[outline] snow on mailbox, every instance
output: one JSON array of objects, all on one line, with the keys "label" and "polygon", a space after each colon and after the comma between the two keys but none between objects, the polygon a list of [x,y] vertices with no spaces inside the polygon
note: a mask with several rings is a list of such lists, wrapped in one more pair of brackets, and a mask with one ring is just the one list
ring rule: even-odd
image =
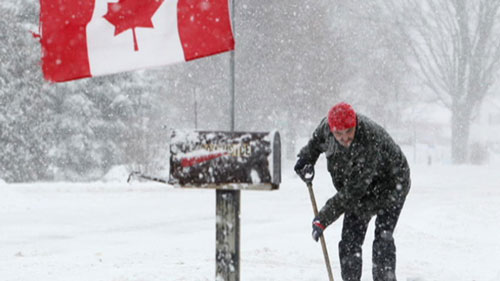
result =
[{"label": "snow on mailbox", "polygon": [[173,130],[171,135],[170,154],[170,170],[169,183],[181,187],[194,187],[238,190],[243,189],[272,190],[278,189],[281,179],[281,152],[280,137],[278,132],[241,132]]}]

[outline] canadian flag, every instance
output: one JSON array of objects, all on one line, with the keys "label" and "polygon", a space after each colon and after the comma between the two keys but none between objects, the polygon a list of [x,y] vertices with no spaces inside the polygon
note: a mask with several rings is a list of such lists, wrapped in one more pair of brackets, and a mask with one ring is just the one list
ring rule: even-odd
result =
[{"label": "canadian flag", "polygon": [[175,63],[212,55],[235,49],[227,0],[40,0],[40,30],[42,50],[42,67],[45,78],[50,81],[59,82]]}]

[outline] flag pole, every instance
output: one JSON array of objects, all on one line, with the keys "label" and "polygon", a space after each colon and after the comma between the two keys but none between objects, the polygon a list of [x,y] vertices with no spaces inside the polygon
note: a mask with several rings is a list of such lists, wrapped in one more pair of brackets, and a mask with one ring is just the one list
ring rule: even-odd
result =
[{"label": "flag pole", "polygon": [[[224,190],[216,189],[216,280],[231,281],[240,281],[240,212],[241,190]],[[230,105],[230,131],[235,131],[235,49],[230,51],[229,66],[229,83]],[[230,5],[231,23],[234,35],[234,18],[235,4],[234,0],[228,0]]]},{"label": "flag pole", "polygon": [[[230,81],[229,90],[231,98],[230,101],[230,130],[233,131],[235,130],[235,50],[233,49],[230,53],[229,67],[230,73]],[[233,30],[234,37],[236,33],[234,31],[235,30],[234,23],[234,0],[230,0],[231,14],[231,25]]]}]

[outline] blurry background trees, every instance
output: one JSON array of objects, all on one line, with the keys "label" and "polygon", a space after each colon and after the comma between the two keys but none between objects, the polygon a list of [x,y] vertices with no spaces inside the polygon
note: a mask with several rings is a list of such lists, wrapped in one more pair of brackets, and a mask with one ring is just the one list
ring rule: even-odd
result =
[{"label": "blurry background trees", "polygon": [[[429,144],[442,140],[451,141],[442,134],[451,128],[431,128],[426,118],[430,115],[428,108],[438,100],[448,105],[452,113],[454,158],[458,163],[465,159],[456,149],[467,148],[467,127],[485,96],[492,91],[497,72],[498,52],[498,0],[397,1],[275,0],[235,0],[236,72],[236,130],[279,130],[282,135],[284,159],[293,160],[297,150],[334,103],[343,100],[353,103],[356,109],[383,124],[401,144],[414,146],[430,138]],[[31,34],[38,26],[38,0],[11,0],[0,2],[0,154],[0,177],[8,181],[59,180],[92,180],[100,178],[113,166],[122,165],[148,172],[156,172],[166,167],[169,128],[193,128],[212,130],[229,130],[229,54],[222,54],[182,64],[51,85],[43,80],[39,64],[41,52],[37,41]]]},{"label": "blurry background trees", "polygon": [[500,0],[451,0],[447,1],[437,0],[408,0],[394,2],[384,1],[387,8],[385,12],[388,17],[393,16],[395,29],[400,34],[411,53],[408,57],[421,81],[436,97],[444,105],[451,111],[451,145],[453,163],[465,163],[467,159],[471,121],[478,113],[479,108],[486,95],[491,93],[499,73],[500,63]]}]

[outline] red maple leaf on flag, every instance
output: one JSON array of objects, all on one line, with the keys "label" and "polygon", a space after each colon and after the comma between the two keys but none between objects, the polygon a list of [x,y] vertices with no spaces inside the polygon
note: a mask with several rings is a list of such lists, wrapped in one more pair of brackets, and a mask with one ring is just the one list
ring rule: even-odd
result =
[{"label": "red maple leaf on flag", "polygon": [[164,0],[119,0],[119,3],[108,3],[108,11],[103,17],[115,26],[115,36],[129,29],[132,29],[134,42],[134,50],[138,52],[138,47],[135,28],[139,27],[150,28],[154,28],[151,19]]}]

